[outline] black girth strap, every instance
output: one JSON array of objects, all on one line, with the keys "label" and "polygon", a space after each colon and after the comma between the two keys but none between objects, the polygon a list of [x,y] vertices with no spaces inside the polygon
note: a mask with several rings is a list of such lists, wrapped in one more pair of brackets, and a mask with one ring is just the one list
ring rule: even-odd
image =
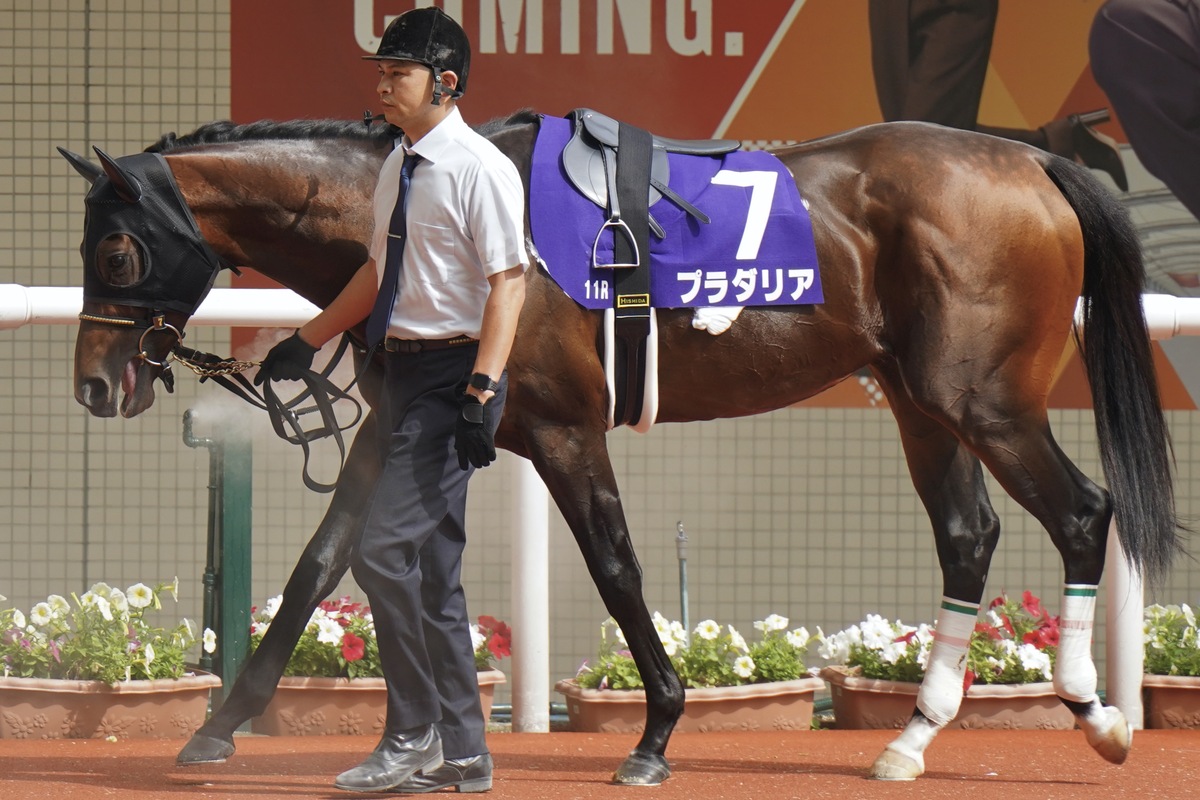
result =
[{"label": "black girth strap", "polygon": [[638,266],[614,270],[615,353],[614,358],[616,380],[619,386],[623,375],[626,390],[615,398],[614,425],[636,424],[640,419],[645,387],[645,367],[651,316],[649,237],[649,206],[647,188],[651,174],[652,137],[649,132],[620,122],[616,160],[616,188],[617,202],[613,204],[614,215],[617,209],[632,235],[633,241],[620,228],[614,228],[614,263],[634,263]]}]

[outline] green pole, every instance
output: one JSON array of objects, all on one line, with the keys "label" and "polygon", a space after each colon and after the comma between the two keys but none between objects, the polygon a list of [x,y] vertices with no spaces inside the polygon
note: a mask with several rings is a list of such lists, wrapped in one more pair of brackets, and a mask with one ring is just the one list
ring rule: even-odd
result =
[{"label": "green pole", "polygon": [[205,447],[209,452],[209,491],[207,561],[203,577],[204,591],[204,627],[211,627],[217,635],[216,658],[202,651],[200,659],[200,668],[214,671],[223,679],[221,702],[226,698],[248,653],[251,597],[252,451],[248,432],[240,425],[218,426],[218,434],[212,438],[196,437],[193,432],[194,413],[190,408],[185,414],[183,440],[191,448]]},{"label": "green pole", "polygon": [[248,438],[240,426],[233,426],[222,441],[221,466],[222,495],[219,512],[221,516],[218,585],[219,602],[218,623],[220,668],[223,684],[223,694],[227,696],[248,654],[251,600],[252,460],[252,449]]}]

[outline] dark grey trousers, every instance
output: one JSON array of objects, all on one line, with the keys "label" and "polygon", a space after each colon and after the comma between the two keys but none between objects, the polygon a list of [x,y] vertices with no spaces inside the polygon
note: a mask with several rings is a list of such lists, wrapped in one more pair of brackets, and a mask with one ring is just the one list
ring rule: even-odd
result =
[{"label": "dark grey trousers", "polygon": [[[462,758],[487,752],[465,596],[461,583],[461,561],[466,542],[465,519],[467,483],[473,471],[461,471],[454,448],[454,427],[459,408],[454,389],[473,367],[478,346],[465,346],[412,354],[386,353],[385,397],[378,417],[384,468],[370,504],[362,537],[352,562],[353,575],[370,602],[388,691],[387,730],[400,731],[436,722],[446,758]],[[506,395],[507,381],[504,375],[498,395],[489,402],[494,426],[498,424]]]}]

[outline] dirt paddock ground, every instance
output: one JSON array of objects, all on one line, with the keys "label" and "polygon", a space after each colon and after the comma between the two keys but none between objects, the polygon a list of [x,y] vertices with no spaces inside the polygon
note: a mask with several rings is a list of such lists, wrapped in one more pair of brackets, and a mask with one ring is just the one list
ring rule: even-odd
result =
[{"label": "dirt paddock ground", "polygon": [[[927,754],[927,775],[912,783],[886,783],[866,780],[865,770],[893,735],[891,731],[822,731],[675,735],[667,752],[675,775],[658,788],[619,787],[607,783],[613,769],[636,742],[635,735],[576,733],[489,733],[489,745],[496,762],[495,786],[489,797],[502,800],[594,800],[637,797],[641,800],[773,800],[780,798],[919,798],[923,800],[1032,800],[1145,798],[1149,800],[1192,800],[1200,787],[1200,731],[1137,731],[1127,764],[1114,767],[1093,753],[1079,731],[944,731]],[[182,740],[109,743],[101,740],[0,740],[0,800],[116,797],[126,800],[306,798],[344,798],[356,796],[332,788],[332,776],[358,762],[376,743],[371,737],[237,737],[238,751],[226,764],[184,768],[173,764]]]}]

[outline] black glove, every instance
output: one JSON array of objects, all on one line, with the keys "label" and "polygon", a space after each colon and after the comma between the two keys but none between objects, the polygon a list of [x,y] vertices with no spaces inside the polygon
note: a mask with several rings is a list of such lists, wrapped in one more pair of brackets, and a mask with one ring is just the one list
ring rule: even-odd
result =
[{"label": "black glove", "polygon": [[496,459],[496,452],[491,424],[491,408],[472,395],[462,392],[459,396],[460,407],[455,428],[455,448],[458,454],[460,469],[466,471],[470,465],[479,468],[486,467]]},{"label": "black glove", "polygon": [[319,348],[314,347],[302,339],[297,331],[291,336],[275,345],[263,360],[254,379],[254,385],[260,385],[267,380],[299,380],[310,369],[315,355]]}]

